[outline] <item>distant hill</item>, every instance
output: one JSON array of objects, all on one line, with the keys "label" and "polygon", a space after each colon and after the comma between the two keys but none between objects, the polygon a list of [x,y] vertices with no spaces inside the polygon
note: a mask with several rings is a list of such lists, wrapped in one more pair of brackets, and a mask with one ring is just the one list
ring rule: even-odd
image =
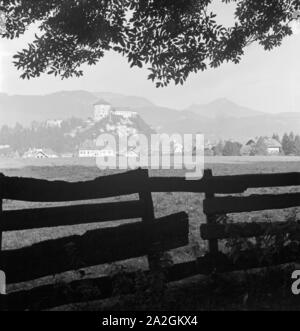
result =
[{"label": "distant hill", "polygon": [[186,109],[195,113],[201,116],[213,119],[216,118],[225,118],[229,117],[238,118],[243,118],[264,115],[265,113],[241,106],[225,98],[220,98],[208,104],[202,105],[197,105],[195,104]]},{"label": "distant hill", "polygon": [[165,107],[161,107],[145,98],[106,92],[64,91],[45,95],[12,95],[0,94],[0,127],[4,124],[14,125],[17,121],[23,125],[27,125],[34,121],[42,122],[48,119],[65,119],[73,117],[85,119],[93,115],[93,103],[100,99],[104,99],[116,107],[132,107],[146,123],[158,132],[175,133],[194,133],[199,132],[225,139],[233,139],[244,140],[248,138],[263,135],[271,135],[275,132],[281,135],[285,132],[293,131],[300,134],[300,113],[290,113],[270,114],[244,107],[226,99],[218,99],[208,104],[202,105],[193,105],[187,109],[181,111]]},{"label": "distant hill", "polygon": [[150,107],[152,107],[156,105],[147,99],[142,97],[132,96],[126,96],[121,94],[105,92],[94,92],[93,94],[99,98],[99,99],[103,99],[107,101],[116,107],[129,107],[133,108]]},{"label": "distant hill", "polygon": [[241,118],[226,118],[221,119],[213,120],[211,124],[207,129],[208,132],[217,132],[221,137],[238,139],[240,141],[244,141],[249,138],[260,136],[270,136],[274,133],[278,133],[281,137],[285,132],[290,132],[292,131],[297,134],[300,134],[300,113],[293,113],[293,115],[287,116],[280,114],[269,114],[258,116],[249,117]]},{"label": "distant hill", "polygon": [[93,108],[92,105],[98,98],[89,92],[81,91],[64,92],[66,91],[45,95],[13,95],[9,96],[5,94],[0,94],[0,125],[3,124],[13,125],[17,122],[23,125],[28,125],[33,121],[41,122],[50,119],[66,119],[71,117],[86,118],[92,115]]},{"label": "distant hill", "polygon": [[97,92],[93,93],[85,91],[63,91],[46,95],[9,95],[0,93],[0,126],[4,124],[13,125],[17,122],[23,125],[28,125],[33,121],[44,121],[48,119],[66,119],[71,117],[75,117],[84,119],[93,115],[93,103],[100,99],[104,99],[116,107],[130,107],[134,108],[141,107],[151,107],[155,105],[146,99],[140,97],[128,96],[112,93],[105,93]]}]

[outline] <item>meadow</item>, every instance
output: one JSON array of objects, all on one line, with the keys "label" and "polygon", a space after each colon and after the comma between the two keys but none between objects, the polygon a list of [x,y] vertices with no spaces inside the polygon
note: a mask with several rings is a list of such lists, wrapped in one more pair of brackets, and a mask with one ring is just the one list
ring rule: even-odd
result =
[{"label": "meadow", "polygon": [[[89,180],[112,173],[111,171],[102,171],[97,168],[94,160],[83,160],[71,159],[59,160],[27,160],[25,164],[20,161],[4,160],[0,164],[1,172],[8,176],[14,176],[40,178],[51,180],[82,181]],[[157,217],[168,215],[180,211],[185,211],[189,214],[190,226],[190,245],[173,251],[169,254],[174,262],[191,260],[206,252],[206,243],[200,239],[199,227],[201,223],[205,222],[205,217],[202,211],[203,194],[181,193],[154,193],[153,198],[155,209],[155,213]],[[270,158],[217,157],[206,159],[205,168],[211,168],[214,175],[224,175],[291,172],[300,171],[300,158],[292,158],[278,157]],[[86,230],[121,224],[115,221],[113,224],[89,225],[25,231],[10,232],[3,235],[3,249],[10,249],[23,247],[42,240],[58,238],[72,234],[83,234]],[[291,210],[269,211],[233,215],[233,220],[245,221],[245,222],[269,219],[276,221],[285,220],[292,212],[300,219],[300,208]],[[127,269],[147,268],[145,257],[120,263],[87,269],[87,276],[92,277],[101,274],[112,272],[121,265],[125,265]],[[4,209],[14,209],[61,205],[66,203],[29,203],[5,200],[3,204]],[[245,194],[260,193],[272,193],[297,192],[300,188],[291,187],[287,188],[269,188],[248,190]],[[184,176],[184,170],[150,170],[150,176]],[[74,279],[78,277],[77,273],[73,272],[54,277],[59,282],[65,279]],[[118,201],[129,198],[127,196],[110,199],[95,200],[91,202]],[[53,278],[41,280],[43,282],[53,282]],[[89,203],[92,201],[85,201],[80,203]],[[33,282],[30,286],[37,283]],[[17,287],[13,286],[11,290]]]},{"label": "meadow", "polygon": [[[14,162],[10,160],[0,160],[0,171],[8,176],[14,176],[38,178],[51,180],[82,181],[91,180],[97,177],[114,173],[113,171],[108,170],[104,171],[97,168],[94,159],[64,159],[49,160],[24,160]],[[214,175],[256,174],[261,173],[294,172],[300,171],[300,158],[276,157],[271,158],[257,157],[252,158],[242,157],[215,157],[206,159],[205,168],[211,168]],[[185,211],[189,214],[190,224],[190,237],[191,245],[198,245],[202,246],[201,239],[199,242],[199,224],[205,221],[202,209],[203,194],[183,193],[153,193],[153,197],[155,208],[155,213],[157,217],[163,216],[180,211]],[[59,237],[72,233],[81,233],[87,229],[98,227],[97,225],[81,226],[59,228],[57,232],[49,229],[34,231],[22,231],[5,234],[3,243],[5,249],[10,249],[25,246],[41,240]],[[67,203],[33,203],[5,200],[3,204],[3,209],[13,209],[64,205]],[[275,212],[268,211],[256,213],[246,213],[235,216],[245,221],[249,221],[254,217],[261,217],[264,215],[272,215],[277,220],[286,216],[289,211]],[[297,187],[289,187],[287,188],[269,188],[248,190],[246,193],[272,193],[297,192]],[[150,170],[150,176],[184,176],[185,170]],[[91,202],[118,201],[132,197],[118,197],[111,199],[94,200]],[[92,201],[84,201],[83,203],[89,203]],[[6,168],[9,164],[10,168]]]}]

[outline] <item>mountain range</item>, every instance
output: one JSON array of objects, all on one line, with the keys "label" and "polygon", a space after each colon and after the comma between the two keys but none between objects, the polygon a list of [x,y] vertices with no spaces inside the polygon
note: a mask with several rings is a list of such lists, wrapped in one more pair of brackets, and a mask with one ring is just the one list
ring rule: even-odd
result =
[{"label": "mountain range", "polygon": [[230,117],[237,118],[243,118],[264,115],[264,113],[262,112],[238,105],[225,98],[220,98],[208,104],[200,105],[194,104],[190,106],[187,110],[195,113],[201,116],[212,119],[217,118],[226,118]]},{"label": "mountain range", "polygon": [[226,99],[218,99],[208,104],[192,105],[183,111],[159,106],[143,97],[131,96],[107,92],[67,91],[63,91],[45,95],[8,95],[0,92],[0,125],[13,125],[17,122],[23,125],[28,125],[33,121],[44,121],[48,119],[66,119],[71,117],[84,118],[93,117],[93,103],[102,98],[116,107],[130,107],[140,115],[145,122],[158,132],[175,133],[202,133],[224,139],[234,139],[243,140],[251,137],[271,135],[275,132],[281,135],[285,132],[291,132],[300,133],[300,112],[271,114],[244,107]]}]

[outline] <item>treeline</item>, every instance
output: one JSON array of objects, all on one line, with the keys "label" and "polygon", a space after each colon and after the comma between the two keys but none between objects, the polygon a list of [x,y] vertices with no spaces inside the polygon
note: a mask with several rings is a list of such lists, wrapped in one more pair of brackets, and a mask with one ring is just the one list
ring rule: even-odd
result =
[{"label": "treeline", "polygon": [[222,142],[224,141],[219,141],[219,143],[215,146],[212,148],[211,152],[207,151],[205,152],[208,154],[212,154],[216,156],[237,156],[241,155],[241,149],[243,145],[239,142],[228,141]]},{"label": "treeline", "polygon": [[281,144],[282,144],[282,148],[285,155],[295,155],[300,156],[300,135],[296,135],[292,132],[289,134],[285,133],[283,136]]},{"label": "treeline", "polygon": [[[22,154],[32,148],[49,148],[58,153],[63,153],[76,152],[81,144],[86,140],[91,139],[95,139],[106,125],[106,121],[99,123],[94,123],[91,127],[86,127],[86,121],[76,118],[72,118],[62,121],[61,126],[50,126],[46,123],[32,122],[29,127],[24,127],[17,123],[14,127],[2,126],[0,130],[0,145],[9,145],[12,151]],[[252,155],[266,155],[270,154],[268,150],[270,139],[279,143],[280,155],[295,155],[300,156],[300,135],[292,133],[286,133],[281,137],[277,134],[273,134],[272,138],[262,136],[257,138],[245,145],[238,141],[220,141],[214,146],[205,150],[206,155],[227,156]],[[140,131],[148,134],[152,133],[151,129],[139,118],[134,121],[134,126]],[[75,132],[77,134],[69,134]]]},{"label": "treeline", "polygon": [[9,127],[6,125],[2,126],[0,130],[0,145],[9,145],[13,151],[16,151],[22,154],[30,148],[49,148],[58,153],[73,152],[81,141],[79,137],[73,137],[68,134],[76,127],[83,125],[83,120],[75,118],[70,118],[62,122],[60,127],[56,127],[48,126],[44,123],[34,122],[33,121],[29,127],[24,127],[18,123],[13,127]]},{"label": "treeline", "polygon": [[[50,149],[57,154],[68,153],[77,153],[80,145],[87,140],[94,140],[107,129],[107,124],[116,129],[108,131],[116,136],[118,132],[117,126],[122,122],[122,117],[114,115],[97,122],[90,118],[86,120],[75,118],[71,118],[64,120],[58,125],[52,124],[47,121],[42,123],[34,121],[29,127],[24,127],[18,123],[13,127],[9,127],[6,125],[2,126],[0,130],[0,145],[9,145],[11,150],[22,155],[31,148]],[[128,129],[134,129],[139,132],[148,135],[155,132],[142,120],[139,116],[130,120],[130,123],[126,125]]]},{"label": "treeline", "polygon": [[[271,138],[262,136],[256,138],[254,142],[249,142],[249,145],[244,145],[237,141],[219,141],[218,144],[211,149],[207,149],[206,152],[207,155],[225,156],[233,156],[248,155],[252,156],[257,155],[266,155],[270,154],[268,148],[272,146],[267,145]],[[280,144],[279,151],[279,155],[293,155],[300,156],[300,135],[296,135],[292,132],[290,133],[285,133],[282,138],[277,134],[273,134],[271,140],[276,141]]]}]

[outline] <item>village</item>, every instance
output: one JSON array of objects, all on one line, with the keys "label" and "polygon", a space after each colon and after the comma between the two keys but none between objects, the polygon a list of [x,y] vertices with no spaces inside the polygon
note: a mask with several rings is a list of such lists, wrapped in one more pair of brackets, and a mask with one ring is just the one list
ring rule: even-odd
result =
[{"label": "village", "polygon": [[[56,158],[81,158],[114,157],[122,156],[129,157],[138,157],[140,152],[135,148],[121,150],[117,150],[108,146],[101,147],[97,146],[97,137],[101,134],[109,133],[119,137],[130,137],[145,133],[140,130],[135,121],[140,118],[137,112],[133,111],[128,107],[114,107],[105,100],[101,99],[93,105],[93,117],[90,117],[74,126],[70,132],[64,132],[64,136],[78,142],[75,147],[69,149],[62,152],[57,151],[49,146],[31,146],[23,152],[7,143],[0,144],[0,157],[29,159],[31,158],[40,159],[47,158],[51,159]],[[246,141],[226,140],[222,140],[212,137],[204,139],[204,156],[243,156],[268,155],[272,156],[277,155],[300,155],[300,137],[291,133],[284,135],[281,140],[279,135],[275,134],[271,137],[253,137]],[[59,119],[49,119],[43,124],[45,129],[60,130],[65,122]],[[181,154],[185,151],[182,142],[175,139],[170,154]],[[147,135],[156,132],[149,127],[147,127]],[[151,150],[150,153],[159,153],[159,150]],[[197,152],[195,150],[187,152]]]}]

